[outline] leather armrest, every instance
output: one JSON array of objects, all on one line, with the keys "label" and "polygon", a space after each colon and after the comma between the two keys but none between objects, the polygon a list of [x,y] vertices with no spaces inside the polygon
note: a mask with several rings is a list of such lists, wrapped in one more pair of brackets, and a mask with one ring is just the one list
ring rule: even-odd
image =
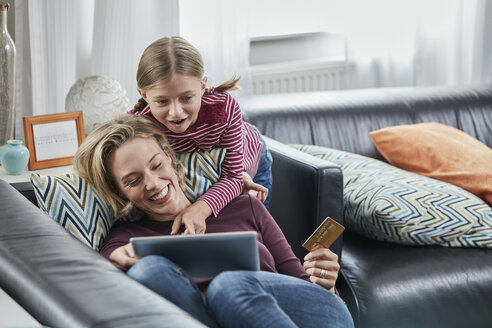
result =
[{"label": "leather armrest", "polygon": [[[271,208],[271,213],[285,234],[297,257],[302,259],[306,253],[301,244],[309,237],[317,226],[328,216],[341,223],[343,219],[343,177],[341,169],[336,165],[297,150],[265,136],[265,139],[273,157],[272,172],[273,178]],[[330,249],[341,256],[342,237],[340,236]]]},{"label": "leather armrest", "polygon": [[0,179],[0,287],[37,320],[42,324],[52,327],[156,327],[165,324],[174,327],[204,327],[199,322],[171,303],[125,275],[99,254],[81,243],[6,182]]}]

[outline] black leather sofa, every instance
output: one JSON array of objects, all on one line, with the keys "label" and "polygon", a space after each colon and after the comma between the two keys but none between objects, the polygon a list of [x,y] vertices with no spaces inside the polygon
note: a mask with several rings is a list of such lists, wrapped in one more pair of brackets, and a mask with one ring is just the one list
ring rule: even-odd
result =
[{"label": "black leather sofa", "polygon": [[[448,248],[437,246],[406,246],[371,240],[346,230],[343,236],[343,244],[341,258],[341,274],[337,284],[341,295],[348,304],[357,327],[363,328],[428,327],[492,327],[492,249]],[[492,148],[492,85],[475,85],[477,86],[394,88],[269,95],[243,98],[240,103],[246,120],[256,125],[263,134],[282,143],[296,143],[325,146],[382,159],[368,133],[387,126],[434,121],[460,128]],[[322,194],[331,189],[338,189],[338,181],[333,185],[324,185],[319,180],[317,185],[309,186],[316,190],[315,217],[314,222],[318,222],[331,212],[334,218],[340,218],[339,201]],[[273,195],[277,205],[285,189],[296,188],[298,181],[295,175],[274,176]],[[299,189],[297,195],[302,198],[304,193],[311,190]],[[298,222],[292,221],[292,227],[283,230],[294,230]],[[316,174],[322,177],[325,173],[322,169]],[[313,168],[319,162],[313,158]],[[283,204],[293,201],[288,198]],[[304,219],[301,213],[297,220]]]},{"label": "black leather sofa", "polygon": [[[274,158],[273,173],[272,213],[286,235],[297,256],[301,258],[306,254],[300,245],[326,216],[341,220],[343,211],[343,176],[338,166],[290,148],[282,143],[317,144],[379,157],[368,136],[368,131],[391,124],[435,120],[461,127],[490,146],[492,142],[492,86],[472,88],[451,88],[368,90],[261,96],[240,99],[246,119],[256,124],[266,136]],[[95,252],[83,245],[38,209],[30,183],[17,183],[12,185],[0,180],[0,287],[42,324],[51,327],[198,327],[202,325],[172,304],[128,278]],[[489,327],[492,317],[488,310],[492,295],[492,267],[490,250],[466,249],[449,249],[438,247],[408,247],[373,241],[346,231],[331,248],[341,256],[342,271],[336,286],[349,306],[358,327]]]}]

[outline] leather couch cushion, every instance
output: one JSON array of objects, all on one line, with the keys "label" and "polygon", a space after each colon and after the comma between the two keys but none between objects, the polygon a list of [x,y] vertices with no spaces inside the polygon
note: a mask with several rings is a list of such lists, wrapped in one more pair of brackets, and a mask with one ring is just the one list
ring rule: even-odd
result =
[{"label": "leather couch cushion", "polygon": [[385,128],[371,132],[371,136],[377,148],[387,161],[403,169],[454,184],[473,193],[492,205],[492,149],[476,139],[456,128],[435,122],[395,126]]},{"label": "leather couch cushion", "polygon": [[356,154],[318,146],[292,145],[297,149],[339,165],[342,169],[344,182],[344,221],[349,229],[370,238],[410,245],[437,245],[455,247],[492,247],[492,208],[476,196],[454,185],[402,170],[384,162]]},{"label": "leather couch cushion", "polygon": [[[350,232],[345,232],[342,256],[342,271],[352,291],[357,297],[358,308],[352,311],[357,327],[384,328],[417,328],[456,327],[489,327],[492,320],[492,311],[490,311],[490,296],[492,292],[492,268],[490,264],[490,250],[473,248],[449,248],[437,246],[406,246],[370,240]],[[339,289],[344,298],[346,289]]]}]

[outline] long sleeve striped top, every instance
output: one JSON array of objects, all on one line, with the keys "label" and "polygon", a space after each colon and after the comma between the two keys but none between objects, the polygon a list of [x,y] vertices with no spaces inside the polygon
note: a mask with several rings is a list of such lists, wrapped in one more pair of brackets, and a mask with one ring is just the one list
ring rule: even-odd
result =
[{"label": "long sleeve striped top", "polygon": [[[241,110],[237,101],[229,93],[217,93],[210,95],[204,95],[201,102],[201,106],[196,123],[183,133],[174,133],[162,124],[161,125],[174,151],[180,152],[209,151],[214,148],[226,148],[226,155],[222,165],[221,178],[199,198],[207,203],[211,208],[215,217],[222,208],[242,192],[242,172],[246,171],[251,177],[255,176],[258,167],[262,145],[257,134],[242,119]],[[143,115],[154,118],[148,106],[141,111],[134,114]]]}]

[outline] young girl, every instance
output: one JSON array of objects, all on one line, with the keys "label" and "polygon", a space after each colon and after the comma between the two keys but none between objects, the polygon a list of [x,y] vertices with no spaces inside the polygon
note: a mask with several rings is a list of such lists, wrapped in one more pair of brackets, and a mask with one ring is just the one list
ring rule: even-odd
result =
[{"label": "young girl", "polygon": [[186,224],[185,234],[203,233],[205,229],[205,219],[211,215],[216,216],[222,208],[241,193],[243,185],[269,206],[268,190],[271,186],[271,157],[258,131],[253,127],[243,121],[240,108],[237,102],[227,91],[237,89],[238,78],[234,78],[216,87],[207,88],[202,58],[197,49],[181,37],[164,37],[154,42],[146,48],[141,57],[137,72],[137,88],[142,97],[129,113],[147,116],[159,122],[166,134],[171,145],[176,152],[208,151],[217,147],[226,149],[226,154],[222,166],[222,171],[220,179],[194,203],[180,213],[174,222],[171,234],[176,234],[181,224]]}]

